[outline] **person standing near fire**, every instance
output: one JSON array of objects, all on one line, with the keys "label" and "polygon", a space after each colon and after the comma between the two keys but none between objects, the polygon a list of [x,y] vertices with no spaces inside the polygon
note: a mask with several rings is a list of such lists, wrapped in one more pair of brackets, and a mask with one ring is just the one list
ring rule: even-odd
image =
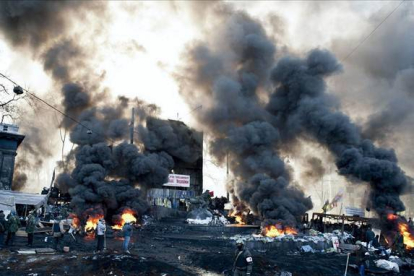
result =
[{"label": "person standing near fire", "polygon": [[233,275],[236,276],[250,276],[252,272],[253,262],[252,256],[250,252],[246,247],[245,249],[244,241],[240,239],[236,241],[236,243],[237,249],[236,249],[234,261],[233,266]]},{"label": "person standing near fire", "polygon": [[106,230],[106,224],[104,218],[100,219],[97,225],[96,234],[97,232],[97,253],[100,253],[104,248],[104,242]]},{"label": "person standing near fire", "polygon": [[126,222],[122,228],[122,231],[124,239],[123,244],[123,248],[124,252],[130,254],[130,252],[128,248],[131,236],[132,236],[133,229],[131,224],[130,222]]},{"label": "person standing near fire", "polygon": [[26,232],[28,236],[28,241],[27,246],[33,246],[33,242],[34,234],[36,223],[36,219],[32,210],[29,214],[28,218],[27,216],[26,228]]},{"label": "person standing near fire", "polygon": [[52,227],[54,243],[53,248],[56,250],[58,250],[59,242],[61,238],[63,238],[64,231],[62,218],[63,217],[59,216],[54,220]]}]

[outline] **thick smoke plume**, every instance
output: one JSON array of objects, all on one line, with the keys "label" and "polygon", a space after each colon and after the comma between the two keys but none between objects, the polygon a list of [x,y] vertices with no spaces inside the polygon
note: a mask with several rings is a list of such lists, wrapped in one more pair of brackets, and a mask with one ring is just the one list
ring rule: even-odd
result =
[{"label": "thick smoke plume", "polygon": [[148,117],[145,126],[139,125],[138,132],[141,140],[144,144],[146,149],[150,151],[165,151],[170,155],[179,159],[187,163],[194,163],[200,158],[202,154],[200,145],[202,144],[202,135],[198,132],[193,131],[181,122],[163,120],[152,117]]},{"label": "thick smoke plume", "polygon": [[[61,91],[63,111],[75,119],[83,110],[92,106],[92,102],[96,103],[104,97],[96,95],[99,87],[95,83],[99,83],[100,76],[96,74],[89,62],[91,60],[94,47],[92,39],[85,43],[76,32],[73,27],[76,22],[88,23],[92,15],[100,15],[99,18],[105,18],[106,3],[102,2],[82,2],[76,3],[72,1],[0,1],[0,30],[2,34],[14,49],[29,53],[34,59],[42,63],[46,72],[49,72],[54,82],[54,86]],[[22,144],[20,151],[31,164],[30,169],[40,168],[44,159],[48,158],[54,154],[49,140],[44,138],[58,134],[53,132],[50,126],[58,124],[69,130],[73,125],[73,121],[65,117],[62,122],[56,122],[55,117],[37,105],[31,105],[36,116],[24,116],[20,124],[27,140]],[[60,97],[47,95],[47,100],[55,105]],[[28,166],[20,165],[21,170],[26,170]]]},{"label": "thick smoke plume", "polygon": [[398,212],[406,209],[399,197],[407,186],[407,179],[404,173],[397,164],[397,159],[394,151],[376,147],[372,141],[361,138],[360,130],[352,123],[348,117],[336,109],[336,104],[326,93],[326,86],[324,78],[340,71],[341,67],[335,57],[327,51],[321,50],[312,50],[304,59],[293,57],[285,57],[279,60],[276,66],[272,71],[271,78],[277,87],[267,106],[267,110],[274,115],[273,124],[280,128],[282,140],[289,140],[299,136],[315,140],[328,148],[335,157],[339,173],[354,181],[369,183],[371,188],[370,203],[380,216],[386,215],[390,211]]},{"label": "thick smoke plume", "polygon": [[407,178],[398,165],[396,156],[393,150],[388,150],[375,146],[371,140],[363,139],[360,130],[345,114],[341,113],[336,98],[326,93],[325,78],[341,71],[342,67],[330,52],[317,49],[309,52],[304,59],[291,56],[286,56],[274,62],[275,48],[259,23],[241,12],[230,12],[218,20],[217,25],[224,27],[217,30],[218,35],[207,38],[206,42],[198,42],[191,46],[186,54],[188,58],[181,82],[181,92],[191,105],[203,104],[203,110],[197,118],[202,126],[207,129],[212,138],[211,146],[213,155],[223,163],[227,155],[237,182],[228,188],[241,202],[245,203],[257,214],[267,221],[282,220],[288,223],[296,223],[296,219],[312,207],[311,201],[297,188],[289,185],[290,178],[285,165],[278,154],[279,150],[301,139],[319,143],[327,148],[333,155],[340,174],[357,183],[365,182],[370,184],[371,191],[369,203],[383,219],[387,212],[404,211],[404,205],[399,197],[407,187]]},{"label": "thick smoke plume", "polygon": [[[158,108],[153,105],[148,105],[141,101],[132,101],[125,97],[119,97],[117,102],[103,107],[94,107],[83,111],[78,118],[83,125],[76,125],[70,135],[71,141],[77,145],[69,156],[73,158],[73,169],[61,174],[57,178],[58,187],[62,190],[68,190],[72,198],[71,205],[79,216],[84,219],[89,215],[97,214],[117,217],[125,207],[131,209],[140,216],[147,211],[148,207],[145,196],[147,189],[160,187],[167,182],[168,176],[176,161],[193,161],[195,153],[189,153],[186,146],[191,147],[192,138],[190,129],[183,125],[177,127],[176,122],[157,119],[151,116]],[[136,121],[140,122],[139,132],[158,140],[154,143],[137,139],[135,144],[130,144],[122,141],[129,140],[130,126],[128,125],[129,103],[137,103],[138,116]],[[162,127],[162,131],[153,125],[155,121],[157,126]],[[165,139],[173,139],[170,145]],[[200,153],[195,157],[200,158]]]},{"label": "thick smoke plume", "polygon": [[65,35],[72,22],[71,18],[76,15],[80,17],[84,17],[90,12],[103,12],[106,6],[101,3],[91,2],[55,1],[32,1],[0,1],[0,25],[6,38],[11,42],[13,46],[20,47],[26,47],[37,50],[42,48],[44,44],[54,40],[58,37]]},{"label": "thick smoke plume", "polygon": [[[269,84],[269,73],[274,62],[275,48],[260,24],[243,13],[235,13],[227,16],[218,24],[226,27],[217,31],[219,35],[208,40],[210,43],[198,42],[189,49],[187,66],[184,72],[185,76],[181,80],[182,88],[181,93],[192,105],[203,104],[203,110],[197,113],[198,119],[212,136],[211,149],[213,155],[222,163],[229,157],[230,167],[236,179],[233,186],[228,188],[241,202],[246,204],[267,223],[271,223],[275,220],[282,220],[286,223],[296,224],[299,217],[313,207],[310,198],[306,198],[301,190],[293,186],[289,186],[290,177],[284,163],[279,156],[277,148],[280,141],[280,131],[271,124],[269,115],[261,101],[261,95]],[[196,98],[200,102],[193,102]]]}]

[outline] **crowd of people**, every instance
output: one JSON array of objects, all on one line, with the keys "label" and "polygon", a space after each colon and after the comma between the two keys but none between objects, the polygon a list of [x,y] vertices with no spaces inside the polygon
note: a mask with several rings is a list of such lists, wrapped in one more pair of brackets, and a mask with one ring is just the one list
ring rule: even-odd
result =
[{"label": "crowd of people", "polygon": [[[25,231],[27,234],[27,242],[26,246],[33,247],[34,241],[34,234],[36,231],[40,219],[34,211],[29,212],[28,216],[23,220],[18,216],[15,211],[11,211],[6,218],[4,211],[0,210],[0,249],[14,245],[14,243],[17,231],[23,226],[22,221],[25,225]],[[63,217],[63,215],[57,213],[55,217],[51,216],[54,219],[49,219],[52,223],[50,237],[53,238],[53,249],[57,250],[61,250],[61,242],[65,237],[65,235],[69,235],[76,241],[74,234],[78,231],[77,230],[68,216]],[[99,221],[92,235],[95,235],[97,245],[95,253],[100,253],[106,249],[106,240],[107,228],[105,220],[102,217]],[[123,238],[123,242],[122,247],[124,252],[130,254],[129,245],[133,231],[133,224],[126,222],[121,229],[121,234]],[[47,241],[49,237],[45,237],[45,241]]]}]

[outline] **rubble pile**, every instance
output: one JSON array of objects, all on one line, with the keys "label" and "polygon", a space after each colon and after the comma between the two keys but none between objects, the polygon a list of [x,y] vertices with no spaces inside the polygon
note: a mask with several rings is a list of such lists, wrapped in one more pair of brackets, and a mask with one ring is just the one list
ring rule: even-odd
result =
[{"label": "rubble pile", "polygon": [[260,241],[264,243],[278,242],[282,241],[305,242],[316,243],[323,242],[328,244],[332,244],[332,238],[337,238],[343,242],[351,240],[355,238],[350,234],[346,232],[341,233],[341,232],[336,230],[332,233],[323,233],[313,230],[312,230],[309,235],[302,235],[282,234],[278,236],[274,237],[268,237],[261,234],[245,235],[238,235],[228,238],[232,240],[242,239],[246,241]]}]

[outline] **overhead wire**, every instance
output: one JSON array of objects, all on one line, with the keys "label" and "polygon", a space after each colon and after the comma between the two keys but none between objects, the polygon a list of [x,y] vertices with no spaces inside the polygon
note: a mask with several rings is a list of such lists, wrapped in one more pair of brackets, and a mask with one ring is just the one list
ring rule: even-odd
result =
[{"label": "overhead wire", "polygon": [[[93,132],[93,130],[92,129],[76,119],[60,110],[54,106],[50,104],[27,89],[21,86],[16,82],[10,78],[0,72],[0,77],[1,77],[7,80],[16,86],[18,86],[25,92],[30,96],[46,105],[62,115],[67,118],[74,122],[83,127],[88,131]],[[114,141],[108,138],[105,137],[103,138],[112,144],[114,143]]]},{"label": "overhead wire", "polygon": [[360,43],[349,52],[341,61],[341,63],[347,60],[359,47],[373,35],[375,31],[377,31],[382,24],[405,2],[405,0],[402,0],[384,19],[360,42]]}]

